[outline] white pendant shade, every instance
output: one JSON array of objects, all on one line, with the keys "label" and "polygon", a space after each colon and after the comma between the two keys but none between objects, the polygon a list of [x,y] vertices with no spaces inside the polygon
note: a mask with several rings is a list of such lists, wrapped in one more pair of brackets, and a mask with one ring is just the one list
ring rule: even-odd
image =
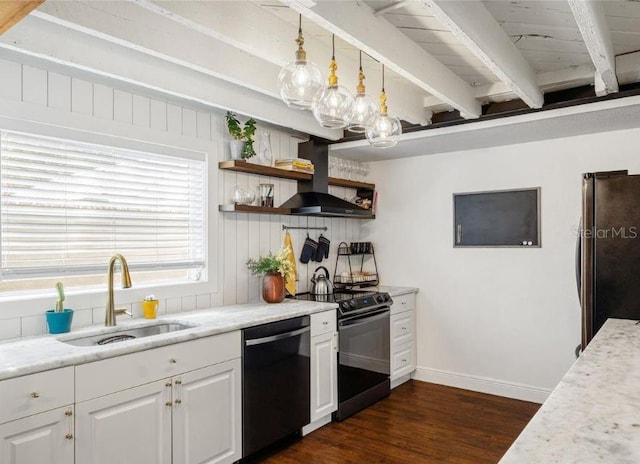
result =
[{"label": "white pendant shade", "polygon": [[323,79],[321,71],[315,63],[304,60],[297,60],[288,64],[281,69],[278,78],[278,87],[280,91],[281,98],[290,108],[304,110],[309,110],[312,108],[313,100],[316,95],[323,88]]},{"label": "white pendant shade", "polygon": [[303,47],[304,43],[304,38],[302,34],[301,15],[299,15],[299,29],[296,41],[298,48],[295,54],[296,59],[282,68],[278,76],[278,86],[281,97],[288,107],[294,109],[307,110],[311,109],[316,96],[321,90],[323,86],[323,78],[320,69],[312,62],[306,60],[306,52]]},{"label": "white pendant shade", "polygon": [[336,85],[327,87],[317,96],[313,106],[313,112],[314,116],[320,125],[324,127],[337,129],[344,128],[348,125],[350,112],[354,99],[351,93],[343,86]]},{"label": "white pendant shade", "polygon": [[375,118],[371,127],[365,131],[367,139],[372,146],[378,148],[387,148],[395,146],[398,143],[399,137],[402,133],[402,126],[399,118],[380,113],[376,118]]},{"label": "white pendant shade", "polygon": [[353,105],[352,105],[349,117],[349,122],[347,129],[352,132],[359,133],[364,133],[367,128],[371,126],[375,117],[376,117],[378,108],[374,100],[364,93],[359,93],[355,96]]},{"label": "white pendant shade", "polygon": [[395,146],[398,142],[399,138],[402,133],[402,127],[399,117],[388,116],[388,110],[386,102],[387,98],[384,87],[384,64],[382,67],[382,90],[380,96],[380,109],[379,113],[374,119],[371,126],[366,131],[366,137],[371,146],[378,148],[389,148]]}]

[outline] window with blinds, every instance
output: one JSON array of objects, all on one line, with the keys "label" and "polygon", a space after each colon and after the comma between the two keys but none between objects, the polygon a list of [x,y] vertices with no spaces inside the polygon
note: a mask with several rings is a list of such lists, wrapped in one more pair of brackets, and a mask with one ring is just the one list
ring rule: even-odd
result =
[{"label": "window with blinds", "polygon": [[[104,273],[110,257],[116,252],[124,255],[131,270],[143,273],[146,281],[182,275],[197,280],[205,264],[206,226],[206,170],[205,161],[156,154],[8,131],[0,131],[0,270],[1,290],[11,290],[17,279],[30,280],[76,276],[98,275]],[[85,278],[78,281],[92,283]]]}]

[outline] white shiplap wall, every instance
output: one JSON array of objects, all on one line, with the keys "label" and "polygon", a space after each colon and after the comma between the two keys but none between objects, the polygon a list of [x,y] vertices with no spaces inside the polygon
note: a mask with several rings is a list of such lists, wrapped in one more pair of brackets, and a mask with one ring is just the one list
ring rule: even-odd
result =
[{"label": "white shiplap wall", "polygon": [[[1,111],[2,115],[12,116],[6,108],[13,108],[18,113],[28,109],[60,117],[64,121],[73,121],[73,115],[85,117],[95,127],[103,127],[102,132],[108,133],[111,124],[129,127],[132,135],[138,134],[148,143],[172,133],[183,140],[196,139],[211,142],[220,160],[228,158],[228,140],[223,113],[166,100],[160,95],[150,97],[126,90],[13,61],[0,59],[0,104],[7,103]],[[324,234],[332,240],[331,257],[321,263],[333,273],[337,246],[340,241],[357,241],[360,234],[360,221],[353,219],[335,219],[226,213],[219,214],[217,234],[210,233],[210,246],[217,247],[217,263],[211,263],[216,272],[217,285],[211,284],[211,291],[195,295],[168,296],[161,300],[160,313],[172,313],[221,305],[260,301],[260,279],[248,273],[245,263],[248,258],[275,252],[282,246],[284,235],[282,224],[294,226],[328,226],[328,231]],[[44,312],[48,307],[38,307],[24,299],[14,304],[3,304],[0,313],[0,339],[47,333]],[[218,182],[218,202],[230,203],[235,185],[256,189],[258,182],[268,182],[275,184],[275,204],[280,204],[296,191],[296,183],[292,181],[240,173],[219,171],[217,178],[209,181]],[[91,298],[90,303],[75,307],[73,328],[103,323],[105,295],[101,293]],[[259,126],[258,135],[268,130],[275,159],[296,155],[299,139],[287,131]],[[303,265],[299,263],[299,291],[307,291],[310,277],[318,263]],[[142,317],[138,301],[127,301],[126,292],[116,293],[117,305],[130,307],[136,317]],[[295,252],[298,257],[307,232],[291,231]],[[353,196],[354,192],[343,188],[332,188],[332,192],[342,197]],[[312,231],[309,235],[317,239],[318,232]],[[73,308],[73,295],[67,299]]]}]

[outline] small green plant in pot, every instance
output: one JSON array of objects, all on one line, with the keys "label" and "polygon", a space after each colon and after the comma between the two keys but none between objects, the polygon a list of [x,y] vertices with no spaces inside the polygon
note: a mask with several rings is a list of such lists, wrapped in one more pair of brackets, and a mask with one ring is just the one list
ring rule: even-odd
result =
[{"label": "small green plant in pot", "polygon": [[256,122],[252,117],[242,126],[236,115],[232,112],[228,111],[225,117],[228,130],[229,133],[233,139],[230,144],[231,150],[231,155],[233,159],[245,159],[250,158],[256,155],[254,148],[254,137],[256,130]]},{"label": "small green plant in pot", "polygon": [[249,270],[254,274],[263,276],[262,298],[268,303],[279,303],[283,301],[285,297],[285,280],[291,279],[295,280],[295,274],[290,260],[289,259],[290,252],[287,248],[283,248],[275,255],[270,252],[267,256],[256,259],[250,258],[246,264]]}]

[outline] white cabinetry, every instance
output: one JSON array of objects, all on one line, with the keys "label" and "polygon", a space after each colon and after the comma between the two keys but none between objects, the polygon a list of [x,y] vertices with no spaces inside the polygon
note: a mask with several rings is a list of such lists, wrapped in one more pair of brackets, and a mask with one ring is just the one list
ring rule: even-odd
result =
[{"label": "white cabinetry", "polygon": [[337,410],[338,403],[337,380],[337,354],[338,346],[336,320],[336,309],[319,313],[311,314],[311,355],[310,364],[311,368],[310,383],[310,403],[311,407],[310,416],[311,423],[303,428],[303,434],[307,434],[331,421],[331,413]]},{"label": "white cabinetry", "polygon": [[74,464],[73,420],[73,407],[64,407],[16,420],[0,425],[0,463],[5,464]]},{"label": "white cabinetry", "polygon": [[20,377],[0,382],[0,463],[5,464],[73,464],[74,460],[73,393],[73,367],[68,367]]},{"label": "white cabinetry", "polygon": [[76,394],[79,402],[76,406],[78,430],[76,449],[78,462],[85,464],[151,464],[232,463],[241,458],[241,431],[240,332],[234,332],[81,365],[76,368]]},{"label": "white cabinetry", "polygon": [[415,311],[415,294],[412,293],[393,297],[394,302],[391,308],[390,326],[391,342],[391,373],[390,377],[391,383],[391,387],[394,388],[410,379],[410,375],[416,368],[416,334]]},{"label": "white cabinetry", "polygon": [[241,416],[241,388],[240,373],[241,365],[240,358],[187,373],[174,380],[173,395],[173,464],[182,464],[201,463],[216,464],[236,461],[240,458]]},{"label": "white cabinetry", "polygon": [[85,464],[149,464],[171,464],[171,382],[158,381],[80,403],[76,407],[76,421],[78,433],[76,448],[77,462]]}]

